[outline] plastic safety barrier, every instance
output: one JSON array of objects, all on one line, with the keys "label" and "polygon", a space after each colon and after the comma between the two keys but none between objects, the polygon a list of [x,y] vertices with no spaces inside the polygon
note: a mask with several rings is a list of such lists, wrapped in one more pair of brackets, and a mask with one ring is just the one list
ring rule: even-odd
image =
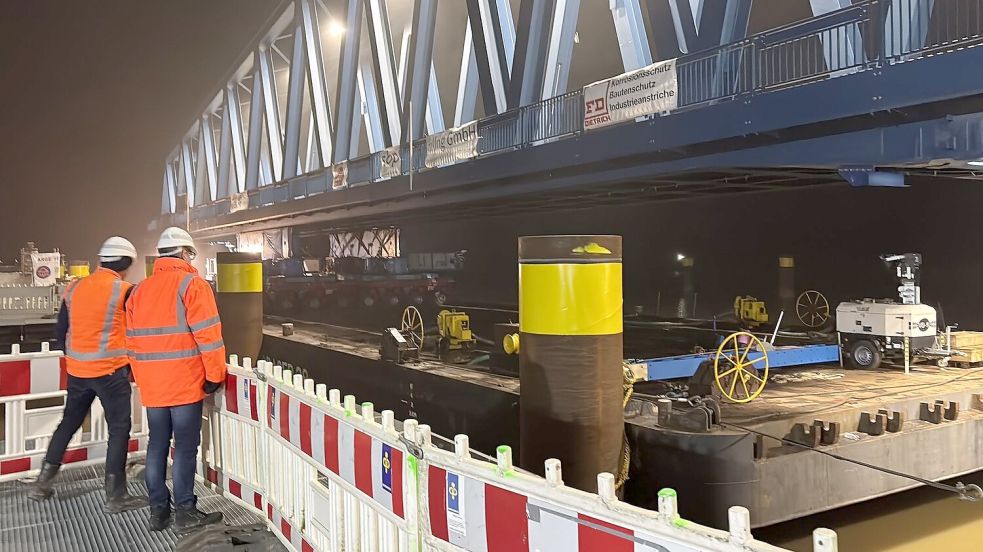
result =
[{"label": "plastic safety barrier", "polygon": [[201,477],[219,486],[241,504],[264,515],[283,542],[297,550],[348,550],[399,551],[415,549],[418,541],[414,458],[409,454],[396,429],[392,412],[385,411],[377,421],[371,404],[366,403],[357,409],[352,396],[341,398],[340,393],[290,372],[261,361],[259,368],[266,381],[250,370],[248,358],[241,369],[233,357],[224,389],[208,412],[201,456]]},{"label": "plastic safety barrier", "polygon": [[[354,396],[341,397],[341,392],[261,360],[255,372],[246,358],[240,366],[233,355],[225,388],[207,409],[199,474],[244,506],[264,515],[283,543],[297,551],[379,551],[432,550],[446,552],[539,551],[543,552],[598,551],[626,552],[779,551],[783,549],[755,540],[750,532],[750,515],[744,507],[731,507],[727,532],[687,521],[678,516],[676,494],[667,488],[660,492],[658,512],[623,504],[617,498],[612,474],[598,475],[598,495],[563,486],[560,461],[547,460],[545,479],[514,468],[510,447],[499,447],[495,463],[481,459],[469,448],[467,435],[457,435],[449,448],[435,447],[429,427],[407,419],[399,430],[391,410],[377,415],[373,403],[356,404]],[[818,528],[814,534],[814,551],[831,552],[837,550],[836,533]]]},{"label": "plastic safety barrier", "polygon": [[[0,355],[0,425],[4,429],[0,439],[0,482],[36,475],[41,466],[49,441],[62,416],[67,385],[67,375],[62,351],[49,351],[48,343],[42,343],[42,351],[35,353],[21,353],[15,344],[10,355]],[[101,403],[97,399],[92,405],[87,421],[73,437],[63,459],[64,464],[85,465],[104,463],[108,436],[108,429]],[[145,454],[147,442],[145,410],[140,406],[139,391],[134,386],[131,411],[133,424],[128,448],[131,458]]]}]

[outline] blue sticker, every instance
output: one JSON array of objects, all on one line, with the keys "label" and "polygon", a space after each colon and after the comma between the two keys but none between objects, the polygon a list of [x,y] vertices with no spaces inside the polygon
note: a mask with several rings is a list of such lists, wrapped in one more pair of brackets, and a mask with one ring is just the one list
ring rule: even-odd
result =
[{"label": "blue sticker", "polygon": [[461,536],[466,536],[467,531],[464,504],[462,500],[462,481],[457,474],[447,472],[446,492],[447,494],[447,513],[448,529],[450,533]]},{"label": "blue sticker", "polygon": [[381,461],[382,473],[382,485],[385,490],[392,493],[392,451],[390,446],[386,444],[382,444],[382,457]]},{"label": "blue sticker", "polygon": [[447,505],[448,511],[460,514],[460,496],[459,475],[448,472],[447,475],[447,483],[446,487],[447,491]]}]

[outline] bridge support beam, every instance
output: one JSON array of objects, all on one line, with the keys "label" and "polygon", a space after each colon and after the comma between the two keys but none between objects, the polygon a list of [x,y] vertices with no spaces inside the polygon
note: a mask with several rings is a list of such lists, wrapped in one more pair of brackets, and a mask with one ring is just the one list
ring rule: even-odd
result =
[{"label": "bridge support beam", "polygon": [[653,60],[639,0],[611,0],[609,4],[618,38],[623,66],[626,72],[635,70],[651,64]]},{"label": "bridge support beam", "polygon": [[335,111],[336,115],[336,122],[333,163],[340,163],[348,158],[351,150],[352,136],[352,130],[355,114],[354,110],[356,97],[359,60],[359,51],[363,9],[362,0],[347,0],[346,22],[345,33],[341,40],[340,65],[338,80],[337,103]]},{"label": "bridge support beam", "polygon": [[[855,23],[848,26],[844,34],[836,33],[824,33],[819,36],[823,47],[823,53],[827,67],[830,71],[834,71],[854,66],[865,62],[865,55],[863,47],[863,41],[859,28]],[[813,15],[817,17],[838,10],[852,6],[851,0],[809,0]]]},{"label": "bridge support beam", "polygon": [[386,0],[367,0],[368,15],[370,22],[369,26],[373,64],[373,73],[382,90],[382,101],[381,105],[384,142],[386,147],[399,143],[401,134],[400,91],[398,84],[397,68],[392,43],[392,35]]},{"label": "bridge support beam", "polygon": [[521,0],[517,29],[516,47],[509,86],[508,109],[531,104],[542,99],[543,82],[546,60],[546,54],[554,5],[554,0]]},{"label": "bridge support beam", "polygon": [[199,163],[203,163],[203,170],[200,175],[203,181],[203,188],[207,189],[207,194],[202,194],[201,201],[212,201],[217,199],[217,169],[216,152],[214,142],[214,132],[212,124],[212,116],[211,112],[206,112],[200,119]]},{"label": "bridge support beam", "polygon": [[543,91],[540,99],[545,99],[566,93],[571,64],[577,24],[581,0],[555,0],[555,6],[546,60]]},{"label": "bridge support beam", "polygon": [[244,184],[244,170],[245,162],[243,149],[241,117],[238,89],[238,82],[234,82],[227,85],[223,93],[223,110],[219,149],[218,197],[223,198],[242,191]]},{"label": "bridge support beam", "polygon": [[476,118],[476,104],[478,88],[478,71],[474,45],[472,37],[472,29],[469,25],[465,31],[465,35],[455,108],[454,124],[455,128]]},{"label": "bridge support beam", "polygon": [[299,158],[304,91],[306,71],[305,35],[301,8],[298,2],[295,8],[294,40],[290,66],[288,89],[282,173],[284,179],[292,178],[300,173]]},{"label": "bridge support beam", "polygon": [[316,141],[317,155],[321,161],[322,166],[327,166],[330,162],[332,151],[332,123],[330,110],[327,100],[327,96],[319,27],[313,0],[302,0],[300,4],[301,9],[306,53],[311,109]]},{"label": "bridge support beam", "polygon": [[[720,44],[728,44],[740,41],[746,38],[753,0],[729,0],[725,8],[720,37]],[[715,93],[718,97],[732,94],[736,91],[741,69],[743,62],[743,52],[739,50],[721,51],[718,55],[714,75],[713,84]]]},{"label": "bridge support beam", "polygon": [[195,205],[195,180],[189,141],[187,137],[182,140],[180,157],[181,171],[180,186],[187,199],[187,205]]},{"label": "bridge support beam", "polygon": [[485,115],[488,116],[507,110],[507,90],[515,41],[515,33],[512,21],[511,9],[508,0],[467,0],[468,16],[472,42],[482,93]]},{"label": "bridge support beam", "polygon": [[257,59],[260,71],[262,85],[264,106],[267,139],[263,145],[267,148],[269,168],[268,182],[279,182],[282,176],[283,156],[282,146],[283,137],[275,79],[272,63],[272,54],[268,48],[261,48]]},{"label": "bridge support beam", "polygon": [[176,201],[173,183],[171,177],[171,172],[169,163],[165,168],[162,184],[161,214],[170,214],[174,213],[175,199]]},{"label": "bridge support beam", "polygon": [[[358,84],[359,94],[364,111],[363,115],[370,152],[374,153],[386,149],[386,133],[384,127],[384,119],[380,110],[380,104],[375,81],[373,77],[373,69],[370,63],[366,61],[361,64],[358,73]],[[361,133],[353,132],[353,153],[351,158],[357,157],[357,145]]]},{"label": "bridge support beam", "polygon": [[[263,88],[260,83],[261,79],[257,60],[252,75],[252,85],[250,103],[249,129],[245,184],[245,190],[252,190],[258,187],[261,160],[261,143],[262,133],[260,129],[263,117]],[[254,60],[258,59],[260,54],[258,50],[254,55]]]},{"label": "bridge support beam", "polygon": [[[908,54],[921,48],[925,43],[934,6],[934,0],[890,0],[885,13],[884,34],[884,52],[887,57],[892,57]],[[958,17],[958,12],[949,15],[949,17]]]},{"label": "bridge support beam", "polygon": [[[433,43],[437,12],[437,0],[418,0],[414,6],[412,40],[408,41],[407,60],[403,112],[405,120],[402,135],[403,141],[420,139],[424,134],[428,106],[431,111],[440,110],[439,99],[436,106],[432,105],[432,97],[428,97],[428,91],[431,87],[431,77],[434,76],[432,59]],[[431,125],[436,126],[436,117],[431,112]],[[440,111],[440,122],[442,127],[442,111]]]}]

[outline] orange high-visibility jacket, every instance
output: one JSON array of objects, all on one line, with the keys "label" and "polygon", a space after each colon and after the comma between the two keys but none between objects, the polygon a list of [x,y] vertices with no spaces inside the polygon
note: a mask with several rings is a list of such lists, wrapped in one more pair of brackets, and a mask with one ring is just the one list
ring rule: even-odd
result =
[{"label": "orange high-visibility jacket", "polygon": [[68,311],[69,326],[65,344],[66,367],[69,374],[82,378],[95,378],[111,374],[128,363],[125,338],[124,303],[126,295],[132,284],[123,281],[120,275],[114,271],[101,267],[91,275],[75,281],[65,290],[64,301]]},{"label": "orange high-visibility jacket", "polygon": [[145,407],[167,407],[193,403],[204,399],[203,385],[205,380],[221,383],[225,381],[226,373],[225,348],[222,339],[222,329],[213,292],[210,286],[189,263],[177,258],[160,258],[155,262],[153,274],[135,287],[126,304],[126,340],[131,367]]}]

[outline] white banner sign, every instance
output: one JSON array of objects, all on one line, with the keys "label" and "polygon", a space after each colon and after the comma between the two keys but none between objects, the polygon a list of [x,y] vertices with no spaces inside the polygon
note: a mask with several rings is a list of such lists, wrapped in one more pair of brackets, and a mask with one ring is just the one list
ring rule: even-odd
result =
[{"label": "white banner sign", "polygon": [[381,151],[381,155],[380,178],[393,178],[402,174],[401,146],[394,146]]},{"label": "white banner sign", "polygon": [[332,166],[332,189],[339,189],[347,187],[348,167],[347,161],[343,161]]},{"label": "white banner sign", "polygon": [[477,154],[477,145],[479,137],[477,131],[477,122],[472,122],[460,127],[447,130],[438,134],[427,136],[426,143],[426,168],[435,168],[454,164],[459,161],[474,158]]},{"label": "white banner sign", "polygon": [[678,86],[675,59],[659,62],[631,72],[586,86],[584,90],[584,130],[591,130],[634,119],[641,116],[670,111],[678,106]]},{"label": "white banner sign", "polygon": [[59,270],[61,257],[59,253],[32,253],[31,255],[33,270],[33,285],[38,286],[46,286],[55,285]]},{"label": "white banner sign", "polygon": [[232,194],[230,201],[230,212],[232,213],[248,209],[249,199],[248,192]]}]

